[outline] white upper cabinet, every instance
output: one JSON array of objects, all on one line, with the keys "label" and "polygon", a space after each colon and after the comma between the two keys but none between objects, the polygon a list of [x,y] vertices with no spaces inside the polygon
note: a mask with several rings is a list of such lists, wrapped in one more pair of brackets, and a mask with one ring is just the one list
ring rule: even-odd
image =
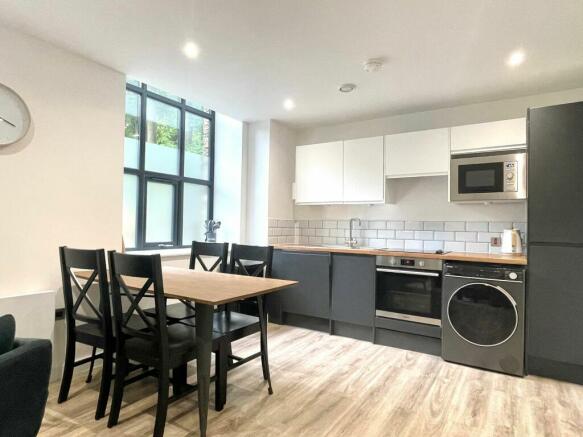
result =
[{"label": "white upper cabinet", "polygon": [[518,146],[524,146],[526,143],[526,118],[518,118],[507,120],[452,127],[451,130],[451,153],[461,153],[465,152],[507,149]]},{"label": "white upper cabinet", "polygon": [[344,141],[344,194],[343,201],[349,203],[380,203],[384,202],[384,195],[383,148],[383,136]]},{"label": "white upper cabinet", "polygon": [[386,176],[390,178],[447,175],[449,166],[449,128],[436,129],[404,133],[385,136],[385,168]]},{"label": "white upper cabinet", "polygon": [[343,202],[343,141],[306,145],[296,147],[296,203],[310,203],[314,204],[339,203]]}]

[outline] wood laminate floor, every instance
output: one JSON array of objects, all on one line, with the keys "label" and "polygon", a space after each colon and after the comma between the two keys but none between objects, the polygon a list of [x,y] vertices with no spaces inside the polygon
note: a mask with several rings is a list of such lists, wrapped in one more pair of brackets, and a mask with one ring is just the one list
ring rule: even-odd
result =
[{"label": "wood laminate floor", "polygon": [[[287,326],[269,325],[270,362],[275,394],[268,396],[258,359],[229,373],[228,403],[222,412],[209,411],[208,436],[433,436],[583,436],[583,386],[535,377],[518,378],[449,363],[436,357]],[[95,422],[94,417],[99,379],[99,371],[91,384],[84,384],[85,372],[77,370],[68,402],[60,405],[56,403],[58,383],[52,384],[40,436],[150,436],[153,430],[156,399],[155,379],[141,381],[127,388],[118,426],[112,429],[106,427],[107,418]],[[170,405],[165,436],[198,436],[198,418],[196,393]],[[234,350],[238,355],[257,350],[259,337],[253,336],[236,343]],[[193,366],[189,371],[189,381],[196,380]],[[210,397],[214,401],[214,387]]]}]

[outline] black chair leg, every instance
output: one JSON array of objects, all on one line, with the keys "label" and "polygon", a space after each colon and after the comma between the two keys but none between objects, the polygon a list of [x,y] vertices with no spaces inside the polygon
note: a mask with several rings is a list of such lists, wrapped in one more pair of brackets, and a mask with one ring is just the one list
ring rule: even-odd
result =
[{"label": "black chair leg", "polygon": [[258,296],[257,299],[260,328],[261,357],[263,373],[264,378],[268,383],[268,392],[270,395],[274,393],[273,392],[270,375],[268,357],[267,334],[267,323],[265,309],[265,302],[263,296]]},{"label": "black chair leg", "polygon": [[108,401],[112,377],[112,373],[113,353],[106,348],[103,355],[103,366],[101,378],[101,383],[95,418],[97,420],[98,420],[104,417]]},{"label": "black chair leg", "polygon": [[69,392],[74,369],[75,365],[75,348],[76,342],[74,337],[70,334],[68,334],[67,339],[66,351],[64,367],[60,389],[58,400],[58,404],[66,401],[68,397]]},{"label": "black chair leg", "polygon": [[117,425],[119,417],[123,395],[125,378],[127,373],[128,362],[126,357],[118,352],[116,355],[116,363],[115,372],[114,389],[110,413],[107,426],[110,428]]},{"label": "black chair leg", "polygon": [[184,389],[187,383],[187,364],[185,363],[179,367],[175,368],[172,372],[173,394],[180,394]]},{"label": "black chair leg", "polygon": [[226,403],[227,389],[228,354],[230,342],[222,342],[215,354],[215,411],[221,411]]},{"label": "black chair leg", "polygon": [[91,358],[90,365],[88,375],[86,379],[86,383],[90,383],[92,380],[92,374],[94,366],[95,359],[96,353],[96,349],[98,349],[94,346],[93,345]]},{"label": "black chair leg", "polygon": [[158,378],[158,398],[156,415],[154,431],[154,437],[161,437],[164,435],[164,431],[167,413],[168,405],[169,381],[169,374],[168,370],[160,369],[160,374]]}]

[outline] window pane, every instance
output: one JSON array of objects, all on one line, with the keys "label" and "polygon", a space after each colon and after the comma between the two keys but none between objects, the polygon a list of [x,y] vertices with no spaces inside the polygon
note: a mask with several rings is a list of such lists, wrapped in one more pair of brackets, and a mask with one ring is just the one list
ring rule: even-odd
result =
[{"label": "window pane", "polygon": [[204,241],[205,222],[208,218],[208,209],[209,189],[206,185],[201,185],[185,183],[184,186],[183,211],[183,245],[189,245],[193,240]]},{"label": "window pane", "polygon": [[151,92],[162,96],[175,101],[180,102],[181,99],[177,96],[169,93],[158,88],[151,86],[147,85],[147,90]]},{"label": "window pane", "polygon": [[135,79],[128,77],[126,79],[126,83],[137,87],[141,87],[141,82]]},{"label": "window pane", "polygon": [[173,242],[173,228],[174,206],[175,195],[174,192],[175,188],[172,184],[150,181],[147,182],[146,217],[146,243],[169,242]]},{"label": "window pane", "polygon": [[147,99],[147,106],[146,163],[145,164],[146,170],[170,174],[177,175],[179,171],[179,131],[180,113],[179,109],[152,99]]},{"label": "window pane", "polygon": [[184,174],[185,176],[193,178],[208,180],[210,176],[209,169],[210,160],[209,155],[210,121],[207,119],[187,112],[185,122],[185,151]]},{"label": "window pane", "polygon": [[124,175],[123,196],[123,233],[124,244],[126,248],[136,248],[137,214],[138,190],[138,176],[134,175],[126,174]]},{"label": "window pane", "polygon": [[210,109],[197,102],[189,100],[187,100],[185,104],[195,109],[197,109],[204,112],[210,113],[211,111]]},{"label": "window pane", "polygon": [[126,91],[125,111],[125,131],[124,154],[124,166],[130,168],[138,168],[139,164],[139,148],[140,116],[140,102],[141,98],[139,94],[130,91]]}]

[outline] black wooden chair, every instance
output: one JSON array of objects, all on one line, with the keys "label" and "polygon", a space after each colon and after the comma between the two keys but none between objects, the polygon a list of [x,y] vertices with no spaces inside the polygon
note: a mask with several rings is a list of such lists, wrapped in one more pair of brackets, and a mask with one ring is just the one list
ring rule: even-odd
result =
[{"label": "black wooden chair", "polygon": [[[261,356],[264,379],[268,382],[268,393],[273,394],[268,361],[267,334],[267,323],[264,296],[258,296],[247,300],[257,305],[258,317],[253,316],[234,311],[228,305],[215,314],[213,324],[213,330],[225,337],[229,344],[243,338],[258,332],[260,333],[260,351],[244,358],[233,355],[229,345],[228,349],[228,371]],[[267,247],[231,244],[230,274],[271,277],[273,250],[272,245]],[[221,386],[227,386],[225,381]],[[225,398],[223,403],[227,401],[225,392]],[[216,356],[219,362],[220,357]]]},{"label": "black wooden chair", "polygon": [[[186,384],[186,375],[187,363],[196,358],[196,333],[192,327],[179,323],[168,325],[166,315],[166,303],[162,276],[161,259],[159,255],[127,255],[109,251],[109,260],[114,320],[117,334],[116,363],[116,370],[111,410],[108,422],[108,427],[116,426],[119,417],[124,388],[131,380],[126,380],[128,370],[129,360],[154,368],[158,377],[158,397],[154,436],[162,436],[164,431],[168,404],[180,398],[191,391]],[[153,293],[155,305],[155,318],[148,316],[140,304],[143,298]],[[145,325],[144,329],[137,330],[131,327],[130,321],[133,314],[137,314]],[[123,277],[130,277],[133,281],[139,278],[140,286],[129,287]],[[169,397],[169,382],[173,383],[173,397]],[[122,297],[129,304],[125,312]],[[136,294],[129,288],[140,289]],[[171,369],[173,378],[169,378]],[[218,341],[221,337],[216,335]]]},{"label": "black wooden chair", "polygon": [[[204,271],[218,272],[223,273],[227,270],[228,256],[228,243],[211,243],[192,241],[191,252],[189,264],[189,269],[195,269],[197,261]],[[167,306],[167,319],[170,324],[195,318],[195,311],[193,303],[182,299],[181,301]],[[202,257],[212,257],[212,264],[207,260]],[[152,315],[152,310],[145,312]]]},{"label": "black wooden chair", "polygon": [[[85,250],[68,248],[63,246],[59,248],[67,328],[67,340],[65,361],[58,402],[61,403],[67,400],[69,392],[74,368],[86,363],[91,362],[87,383],[91,381],[94,359],[99,358],[103,359],[103,367],[100,389],[95,417],[97,421],[105,415],[112,377],[112,367],[115,342],[112,326],[111,312],[104,250]],[[92,346],[93,352],[91,357],[75,361],[76,342]],[[91,276],[82,287],[72,269],[92,270]],[[94,303],[89,294],[90,289],[96,281],[99,289],[99,304]],[[96,349],[102,349],[104,353],[96,354]],[[80,312],[82,308],[86,309],[87,315]],[[76,290],[75,297],[73,291],[72,282]]]}]

